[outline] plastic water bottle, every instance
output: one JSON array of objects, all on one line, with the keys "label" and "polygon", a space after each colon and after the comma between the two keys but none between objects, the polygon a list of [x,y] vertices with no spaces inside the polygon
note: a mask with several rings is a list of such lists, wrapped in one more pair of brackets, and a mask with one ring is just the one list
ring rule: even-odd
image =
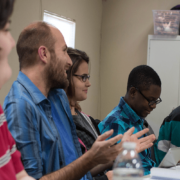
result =
[{"label": "plastic water bottle", "polygon": [[123,150],[117,157],[114,164],[113,169],[113,180],[141,180],[143,176],[143,170],[141,162],[141,160],[138,154],[135,150],[136,146],[136,143],[129,142],[125,142],[124,144],[123,142]]}]

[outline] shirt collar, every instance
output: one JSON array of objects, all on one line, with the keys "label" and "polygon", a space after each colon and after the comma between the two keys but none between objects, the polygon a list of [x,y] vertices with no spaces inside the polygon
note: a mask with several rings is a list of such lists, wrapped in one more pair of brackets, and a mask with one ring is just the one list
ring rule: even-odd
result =
[{"label": "shirt collar", "polygon": [[20,71],[18,77],[17,76],[17,81],[22,85],[31,96],[35,104],[38,104],[44,100],[47,99],[42,93],[34,84],[25,74]]},{"label": "shirt collar", "polygon": [[130,120],[136,123],[136,122],[140,121],[142,124],[144,122],[143,118],[142,118],[136,114],[136,112],[125,102],[124,97],[121,97],[120,100],[119,104],[119,108],[122,109],[123,112],[128,116]]}]

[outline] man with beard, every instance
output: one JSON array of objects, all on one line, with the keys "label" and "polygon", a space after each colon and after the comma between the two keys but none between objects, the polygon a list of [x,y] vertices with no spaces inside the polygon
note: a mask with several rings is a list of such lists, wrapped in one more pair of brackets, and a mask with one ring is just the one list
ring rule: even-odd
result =
[{"label": "man with beard", "polygon": [[[77,137],[75,125],[73,121],[67,97],[63,89],[68,86],[68,82],[66,72],[72,64],[67,52],[67,47],[63,37],[59,30],[43,22],[38,22],[30,25],[23,30],[19,37],[17,44],[17,52],[19,57],[20,67],[20,71],[17,79],[13,84],[11,89],[4,102],[4,108],[8,123],[8,127],[12,134],[22,155],[22,161],[28,174],[36,179],[48,180],[63,179],[70,180],[74,179],[91,180],[92,176],[88,171],[100,164],[105,164],[114,160],[120,151],[122,146],[121,144],[113,145],[122,138],[121,134],[107,141],[105,141],[114,131],[110,131],[101,136],[99,136],[89,151],[82,155],[81,148]],[[122,141],[128,139],[133,140],[138,143],[139,150],[152,146],[153,138],[146,138],[142,141],[137,140],[140,136],[148,131],[147,129],[134,136],[130,136],[133,133],[134,127],[123,136]],[[112,179],[112,171],[107,178]]]},{"label": "man with beard", "polygon": [[[161,103],[160,93],[161,95],[161,81],[157,73],[150,67],[146,65],[141,65],[136,67],[130,72],[127,85],[127,91],[125,96],[121,98],[119,103],[106,117],[102,122],[100,122],[98,126],[101,134],[111,129],[114,129],[114,134],[110,138],[115,136],[118,134],[124,134],[130,127],[135,127],[134,134],[144,129],[143,125],[145,120],[144,119],[152,110],[156,108],[156,104]],[[155,167],[155,163],[152,159],[151,154],[151,149],[147,149],[138,154],[141,158],[144,171],[144,175],[150,174],[150,170],[154,165]]]},{"label": "man with beard", "polygon": [[[4,108],[7,119],[9,129],[17,143],[17,147],[20,151],[22,156],[22,161],[28,174],[36,179],[42,178],[43,179],[84,179],[93,179],[88,171],[100,163],[104,163],[109,162],[111,151],[105,151],[101,154],[104,148],[108,149],[108,147],[116,142],[121,136],[117,137],[112,142],[106,143],[102,146],[101,142],[108,134],[98,140],[91,152],[82,157],[79,141],[76,134],[76,129],[72,119],[67,97],[64,91],[62,90],[68,86],[66,71],[73,64],[67,53],[67,47],[63,37],[59,30],[43,22],[38,22],[30,25],[23,30],[19,37],[17,44],[17,52],[19,57],[20,67],[20,71],[17,79],[13,84],[11,89],[4,102]],[[116,146],[114,150],[115,151],[114,155],[119,152],[120,147]]]}]

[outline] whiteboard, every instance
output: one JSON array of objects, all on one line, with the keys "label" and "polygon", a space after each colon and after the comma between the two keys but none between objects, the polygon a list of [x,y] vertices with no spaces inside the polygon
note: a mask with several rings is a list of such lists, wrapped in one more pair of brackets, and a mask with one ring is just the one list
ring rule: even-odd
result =
[{"label": "whiteboard", "polygon": [[159,129],[165,117],[169,115],[173,108],[176,108],[180,103],[180,36],[172,37],[157,36],[153,35],[149,35],[148,38],[148,51],[147,64],[153,68],[158,74],[160,77],[162,85],[161,88],[161,96],[162,102],[156,106],[156,107],[147,118],[148,122],[152,127],[157,137],[159,133]]}]

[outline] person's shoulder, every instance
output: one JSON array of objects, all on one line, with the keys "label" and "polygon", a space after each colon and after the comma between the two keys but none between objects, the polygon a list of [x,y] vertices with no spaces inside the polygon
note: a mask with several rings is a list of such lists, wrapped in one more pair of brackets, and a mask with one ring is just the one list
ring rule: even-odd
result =
[{"label": "person's shoulder", "polygon": [[1,105],[0,106],[0,115],[2,115],[4,113]]},{"label": "person's shoulder", "polygon": [[98,126],[99,129],[101,134],[108,130],[113,129],[114,129],[114,135],[116,135],[120,133],[124,133],[124,132],[128,127],[129,129],[129,124],[126,122],[129,121],[129,118],[125,116],[125,115],[122,110],[119,106],[119,105],[117,106],[103,119],[104,120],[100,122]]},{"label": "person's shoulder", "polygon": [[5,109],[7,105],[13,104],[15,103],[23,106],[24,103],[34,104],[32,103],[32,99],[29,93],[23,85],[17,81],[14,81],[14,82],[9,92],[5,98],[3,105],[3,109]]},{"label": "person's shoulder", "polygon": [[65,90],[60,88],[56,89],[54,89],[54,93],[60,94],[64,94],[62,95],[66,94]]},{"label": "person's shoulder", "polygon": [[98,125],[101,121],[99,119],[95,119],[91,116],[89,116],[89,117],[93,123],[96,123]]},{"label": "person's shoulder", "polygon": [[122,114],[121,116],[122,112],[120,108],[119,107],[119,106],[116,106],[103,120],[102,122],[111,123],[109,122],[113,123],[117,123],[119,119],[120,121],[122,118]]},{"label": "person's shoulder", "polygon": [[51,92],[52,95],[54,96],[55,95],[59,97],[62,101],[62,102],[66,104],[66,103],[69,104],[68,98],[65,91],[63,90],[65,89],[53,89]]},{"label": "person's shoulder", "polygon": [[2,130],[4,125],[5,126],[6,121],[6,117],[5,116],[2,108],[0,104],[0,126]]},{"label": "person's shoulder", "polygon": [[61,98],[62,97],[67,98],[67,97],[66,93],[64,89],[55,89],[51,90],[51,94],[53,95],[56,95],[60,97]]},{"label": "person's shoulder", "polygon": [[170,114],[173,121],[179,121],[180,123],[180,106],[179,106],[173,110],[171,114]]},{"label": "person's shoulder", "polygon": [[106,131],[112,129],[112,127],[117,126],[121,126],[121,123],[124,122],[120,120],[122,120],[121,117],[120,115],[119,117],[119,113],[120,113],[118,109],[114,108],[99,124],[98,126],[100,130],[101,134],[103,130],[104,132],[104,128]]},{"label": "person's shoulder", "polygon": [[24,96],[23,98],[23,96],[11,97],[6,96],[3,106],[4,113],[5,113],[7,117],[7,114],[12,113],[12,110],[14,114],[19,113],[25,113],[26,115],[27,111],[28,111],[32,113],[36,108],[36,104],[32,101],[33,100]]},{"label": "person's shoulder", "polygon": [[22,84],[21,84],[16,80],[17,81],[13,81],[15,82],[13,83],[11,88],[5,99],[5,104],[7,100],[8,102],[12,101],[15,101],[13,100],[18,99],[26,97],[28,94],[27,90],[24,88]]},{"label": "person's shoulder", "polygon": [[163,124],[164,126],[165,123],[169,123],[173,121],[175,121],[180,122],[180,106],[179,106],[176,108],[164,119]]}]

